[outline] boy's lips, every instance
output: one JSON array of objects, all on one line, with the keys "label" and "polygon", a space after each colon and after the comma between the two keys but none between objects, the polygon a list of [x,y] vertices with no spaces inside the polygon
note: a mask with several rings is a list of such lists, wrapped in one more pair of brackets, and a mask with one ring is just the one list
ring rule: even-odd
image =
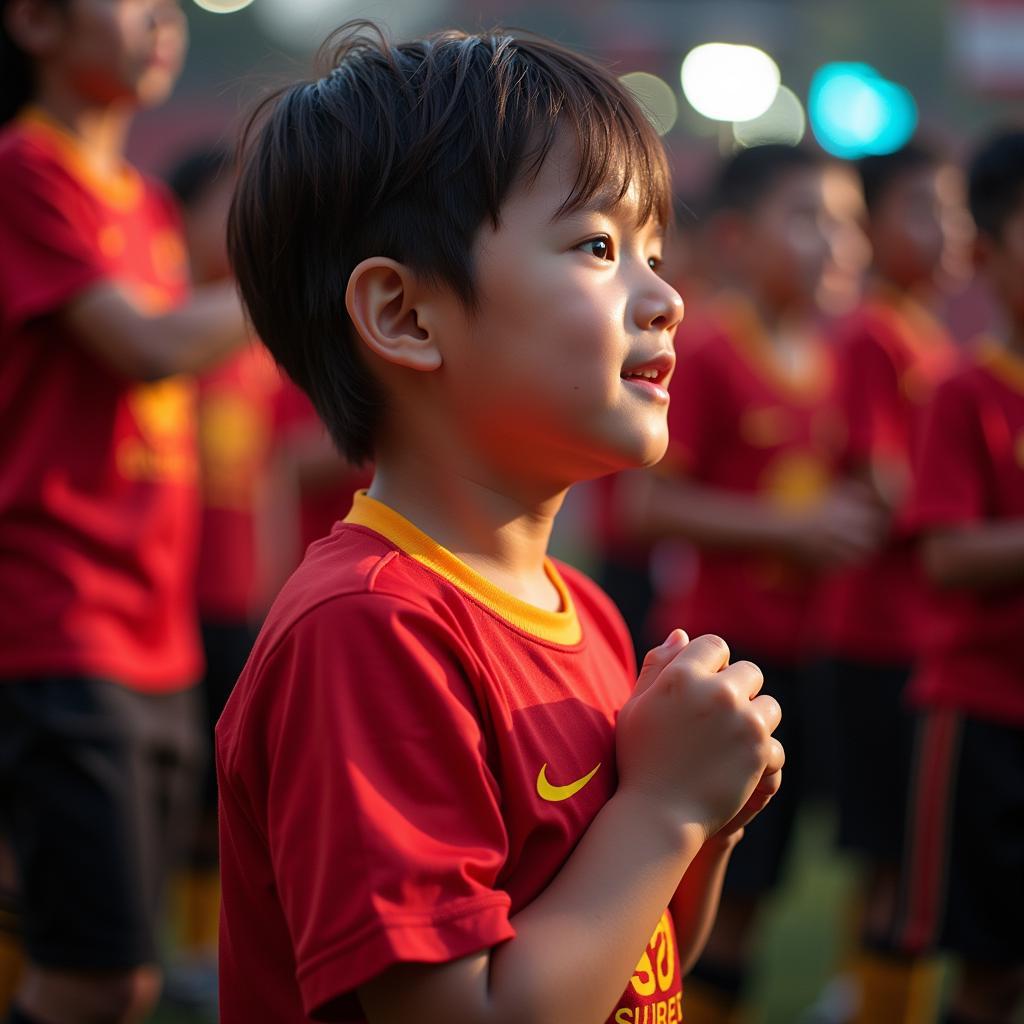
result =
[{"label": "boy's lips", "polygon": [[646,357],[643,361],[634,362],[623,370],[620,375],[623,380],[653,384],[665,388],[675,364],[675,353],[671,350],[662,350],[654,355]]}]

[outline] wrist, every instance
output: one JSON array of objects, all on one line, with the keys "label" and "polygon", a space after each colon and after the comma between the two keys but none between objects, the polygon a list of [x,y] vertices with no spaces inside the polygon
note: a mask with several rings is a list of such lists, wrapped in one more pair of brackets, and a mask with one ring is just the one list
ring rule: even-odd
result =
[{"label": "wrist", "polygon": [[630,788],[620,786],[610,802],[630,822],[630,828],[641,829],[655,838],[658,843],[671,853],[688,858],[695,857],[709,840],[706,827],[695,813],[675,807],[649,794]]}]

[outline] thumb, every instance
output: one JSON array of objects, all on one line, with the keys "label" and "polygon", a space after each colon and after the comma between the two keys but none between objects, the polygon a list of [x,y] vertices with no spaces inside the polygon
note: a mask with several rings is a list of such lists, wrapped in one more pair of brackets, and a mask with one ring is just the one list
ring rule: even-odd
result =
[{"label": "thumb", "polygon": [[677,628],[672,630],[664,642],[658,647],[651,649],[645,657],[633,695],[635,697],[646,691],[655,681],[664,669],[689,642],[689,638],[684,630]]}]

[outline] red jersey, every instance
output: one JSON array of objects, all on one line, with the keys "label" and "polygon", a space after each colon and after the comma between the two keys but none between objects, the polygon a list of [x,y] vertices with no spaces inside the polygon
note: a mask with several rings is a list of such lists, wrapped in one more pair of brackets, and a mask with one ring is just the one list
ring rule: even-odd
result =
[{"label": "red jersey", "polygon": [[[880,293],[844,322],[838,334],[840,396],[849,430],[845,462],[849,473],[880,464],[903,478],[911,486],[913,453],[919,440],[923,411],[939,383],[953,370],[958,356],[954,341],[942,324],[922,306],[908,297]],[[883,549],[863,563],[837,574],[829,588],[826,634],[827,647],[836,654],[872,663],[912,663],[919,649],[925,617],[926,585],[900,508],[895,509],[892,539]]]},{"label": "red jersey", "polygon": [[[1024,361],[990,341],[981,345],[972,364],[946,382],[939,390],[927,417],[910,514],[912,522],[921,530],[1012,520],[1024,523]],[[932,592],[930,621],[918,666],[910,686],[910,698],[918,704],[953,708],[969,714],[1024,726],[1024,661],[1020,650],[1024,636],[1024,580],[992,588],[937,588]]]},{"label": "red jersey", "polygon": [[[492,947],[516,934],[510,919],[544,890],[616,787],[615,719],[635,684],[632,646],[622,620],[599,588],[574,571],[548,562],[547,573],[562,597],[562,611],[546,612],[502,592],[389,508],[360,493],[347,519],[316,544],[278,597],[217,728],[223,903],[220,950],[221,1020],[226,1024],[306,1021],[319,1010],[345,1022],[363,1020],[355,995],[358,987],[400,961],[442,963]],[[621,1022],[680,1021],[681,977],[674,928],[666,910],[613,1018]]]},{"label": "red jersey", "polygon": [[257,593],[259,583],[256,516],[275,439],[277,402],[283,379],[268,351],[256,341],[199,378],[199,434],[203,505],[197,593],[201,617],[215,621],[244,622],[259,614],[265,595]]},{"label": "red jersey", "polygon": [[[658,470],[668,476],[680,476],[708,488],[757,497],[784,508],[802,509],[820,500],[835,478],[845,428],[834,399],[834,354],[821,338],[811,343],[806,364],[797,374],[784,371],[752,310],[739,298],[729,298],[705,319],[701,338],[686,337],[670,390],[669,450]],[[699,552],[697,577],[692,590],[655,611],[661,631],[679,625],[693,636],[708,632],[720,634],[740,650],[786,662],[802,660],[808,652],[820,577],[780,554],[706,548]]]},{"label": "red jersey", "polygon": [[142,690],[170,690],[195,681],[202,663],[194,619],[193,575],[197,506],[193,389],[182,377],[144,384],[125,379],[92,354],[52,315],[90,286],[106,280],[114,283],[155,314],[173,308],[187,297],[187,269],[178,218],[170,195],[126,165],[117,176],[98,178],[71,136],[32,110],[0,132],[0,382],[0,674],[7,677],[59,673],[101,675]]}]

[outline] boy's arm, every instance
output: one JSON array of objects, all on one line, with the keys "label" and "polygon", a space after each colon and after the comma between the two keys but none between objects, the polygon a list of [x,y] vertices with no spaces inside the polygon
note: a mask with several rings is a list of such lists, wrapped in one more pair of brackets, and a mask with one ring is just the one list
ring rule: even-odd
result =
[{"label": "boy's arm", "polygon": [[[443,965],[404,964],[389,969],[359,990],[364,1009],[371,1024],[386,1024],[414,1019],[425,1024],[457,1019],[464,1024],[543,1024],[571,1020],[586,1024],[603,1023],[619,999],[653,930],[707,836],[722,827],[700,808],[727,806],[745,808],[764,770],[781,767],[782,747],[768,736],[777,723],[778,708],[770,698],[756,697],[761,676],[744,662],[718,672],[729,654],[717,638],[702,638],[683,651],[668,644],[649,655],[635,695],[620,714],[618,730],[620,789],[593,821],[565,865],[540,896],[512,919],[515,937],[493,949]],[[705,713],[684,723],[678,717],[680,702],[702,704]],[[678,741],[679,727],[688,725],[693,740],[682,747]],[[741,799],[736,800],[736,781],[745,775]],[[759,733],[754,759],[750,742]]]},{"label": "boy's arm", "polygon": [[147,314],[114,283],[107,281],[95,285],[73,299],[58,315],[81,343],[112,368],[132,379],[151,380],[183,372],[195,372],[215,363],[241,345],[249,335],[234,283],[212,285],[195,290],[186,306],[156,315]]},{"label": "boy's arm", "polygon": [[708,487],[682,477],[669,478],[654,471],[638,482],[632,506],[633,526],[641,536],[653,537],[682,537],[704,547],[749,550],[760,549],[783,553],[814,565],[845,563],[862,557],[876,546],[886,525],[883,511],[864,485],[851,481],[835,488],[824,500],[802,512],[787,511],[758,496],[741,494]]},{"label": "boy's arm", "polygon": [[984,588],[1024,580],[1024,520],[1009,520],[1001,522],[986,522],[930,531],[924,538],[922,549],[923,562],[928,575],[933,582],[944,587]]}]

